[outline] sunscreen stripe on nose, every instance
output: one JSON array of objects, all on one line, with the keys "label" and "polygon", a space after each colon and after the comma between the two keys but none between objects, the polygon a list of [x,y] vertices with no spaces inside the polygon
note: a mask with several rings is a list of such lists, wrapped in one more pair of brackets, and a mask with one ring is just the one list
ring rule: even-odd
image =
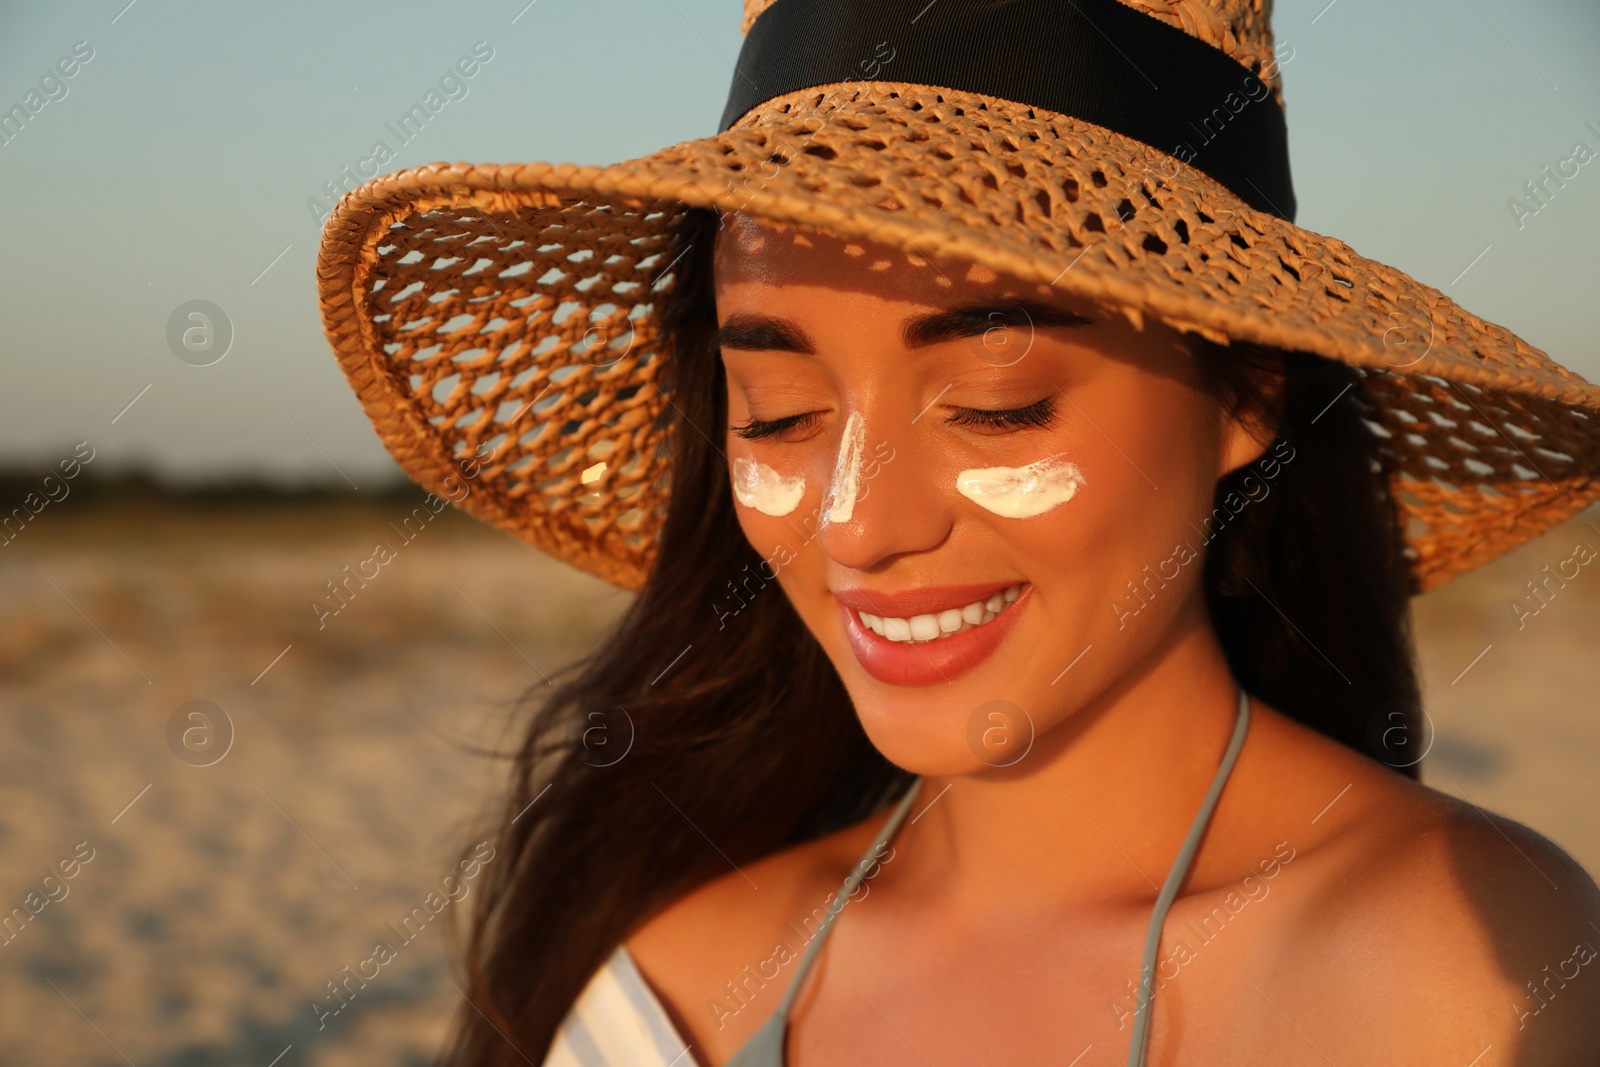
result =
[{"label": "sunscreen stripe on nose", "polygon": [[841,435],[840,447],[828,496],[828,508],[826,517],[829,522],[845,522],[851,519],[859,490],[864,442],[864,424],[858,412],[852,411],[847,419]]}]

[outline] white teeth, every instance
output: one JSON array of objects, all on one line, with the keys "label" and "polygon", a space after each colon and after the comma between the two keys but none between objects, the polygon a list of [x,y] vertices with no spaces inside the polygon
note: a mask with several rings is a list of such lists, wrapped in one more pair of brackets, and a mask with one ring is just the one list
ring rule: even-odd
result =
[{"label": "white teeth", "polygon": [[958,608],[950,608],[936,614],[922,614],[907,619],[875,616],[864,611],[856,612],[862,623],[879,635],[889,640],[903,643],[922,642],[941,639],[987,623],[1017,600],[1023,587],[1021,582],[989,597]]}]

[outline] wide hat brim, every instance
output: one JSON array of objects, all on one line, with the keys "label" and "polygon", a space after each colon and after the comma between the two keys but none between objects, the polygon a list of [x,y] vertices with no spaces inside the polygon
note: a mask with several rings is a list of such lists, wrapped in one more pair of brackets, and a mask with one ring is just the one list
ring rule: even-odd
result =
[{"label": "wide hat brim", "polygon": [[707,206],[895,246],[936,261],[964,260],[1222,342],[1238,340],[1311,353],[1358,367],[1403,523],[1417,591],[1434,587],[1521,544],[1600,498],[1600,390],[1506,330],[1467,312],[1437,290],[1328,238],[1256,209],[1179,159],[1095,124],[992,97],[915,84],[874,81],[823,86],[770,99],[723,132],[615,165],[438,163],[378,177],[343,196],[325,223],[317,266],[324,330],[377,433],[408,476],[472,514],[610,583],[636,591],[652,567],[670,485],[670,411],[656,316],[673,275],[673,235],[684,208]]}]

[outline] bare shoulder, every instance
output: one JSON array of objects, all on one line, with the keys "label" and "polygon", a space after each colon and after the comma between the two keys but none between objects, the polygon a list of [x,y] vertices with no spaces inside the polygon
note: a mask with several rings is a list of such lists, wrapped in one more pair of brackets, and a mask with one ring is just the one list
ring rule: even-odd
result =
[{"label": "bare shoulder", "polygon": [[685,1038],[710,1054],[712,1062],[722,1062],[766,1019],[776,1005],[793,968],[787,966],[813,934],[822,915],[888,815],[883,811],[857,824],[782,850],[710,880],[647,919],[624,942]]},{"label": "bare shoulder", "polygon": [[[1303,865],[1303,893],[1293,921],[1285,925],[1273,970],[1275,984],[1304,1012],[1364,1019],[1393,1034],[1407,1063],[1492,1063],[1588,1064],[1600,1045],[1600,890],[1587,872],[1558,846],[1526,826],[1478,807],[1470,799],[1424,786],[1356,752],[1323,753],[1320,762],[1332,772],[1323,789],[1347,777],[1351,783],[1342,801],[1323,816],[1324,828]],[[1288,743],[1342,747],[1316,734],[1316,740],[1288,737]]]}]

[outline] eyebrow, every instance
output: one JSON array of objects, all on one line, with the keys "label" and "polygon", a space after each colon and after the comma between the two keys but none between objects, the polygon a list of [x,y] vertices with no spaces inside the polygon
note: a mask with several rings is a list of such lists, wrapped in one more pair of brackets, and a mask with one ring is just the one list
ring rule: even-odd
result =
[{"label": "eyebrow", "polygon": [[[907,348],[919,348],[962,338],[980,335],[993,328],[1011,326],[1054,327],[1075,327],[1091,324],[1094,320],[1034,300],[982,302],[910,318],[902,325],[902,339]],[[781,317],[747,313],[733,314],[716,332],[716,341],[720,347],[730,349],[815,354],[815,345],[809,335],[793,320]]]}]

